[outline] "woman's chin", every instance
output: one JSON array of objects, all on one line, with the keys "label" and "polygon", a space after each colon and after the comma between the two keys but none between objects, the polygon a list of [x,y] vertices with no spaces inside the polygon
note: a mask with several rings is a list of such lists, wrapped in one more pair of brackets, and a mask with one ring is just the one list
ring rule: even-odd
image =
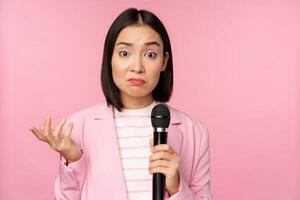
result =
[{"label": "woman's chin", "polygon": [[134,98],[148,98],[146,97],[151,96],[151,93],[145,91],[137,90],[132,90],[128,92],[127,91],[126,96]]}]

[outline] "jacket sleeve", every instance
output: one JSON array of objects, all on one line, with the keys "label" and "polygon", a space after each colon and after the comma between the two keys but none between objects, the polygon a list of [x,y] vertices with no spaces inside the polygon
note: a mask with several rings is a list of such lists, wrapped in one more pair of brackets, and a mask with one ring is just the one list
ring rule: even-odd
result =
[{"label": "jacket sleeve", "polygon": [[60,154],[59,167],[59,172],[58,176],[55,181],[55,200],[81,200],[81,192],[84,182],[86,174],[86,156],[81,142],[82,132],[82,120],[75,116],[70,116],[67,121],[64,127],[67,128],[69,123],[73,122],[74,126],[73,125],[73,130],[71,134],[72,139],[80,146],[83,152],[82,157],[78,161],[71,163],[67,165],[65,164],[66,160]]},{"label": "jacket sleeve", "polygon": [[210,191],[210,164],[209,141],[208,129],[201,121],[196,121],[194,125],[195,151],[194,159],[193,163],[192,176],[189,185],[184,178],[180,174],[180,184],[179,191],[170,197],[168,195],[164,195],[166,200],[212,200],[212,195]]}]

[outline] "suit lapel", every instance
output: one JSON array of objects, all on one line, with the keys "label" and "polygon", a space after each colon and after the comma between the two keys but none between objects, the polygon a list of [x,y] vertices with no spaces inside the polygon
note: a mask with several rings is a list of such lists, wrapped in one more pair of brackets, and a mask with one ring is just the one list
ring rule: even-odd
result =
[{"label": "suit lapel", "polygon": [[168,137],[167,142],[174,150],[180,157],[181,154],[181,150],[183,139],[182,132],[180,129],[181,122],[178,116],[173,108],[168,105],[170,112],[171,119],[170,120],[170,124],[168,130]]},{"label": "suit lapel", "polygon": [[112,196],[114,196],[116,200],[127,200],[127,195],[125,182],[123,174],[122,165],[120,157],[118,141],[114,121],[113,116],[113,112],[112,107],[107,107],[106,104],[102,104],[94,116],[94,120],[97,121],[98,134],[101,134],[101,138],[99,138],[101,142],[101,146],[99,147],[100,151],[100,155],[98,156],[102,159],[102,164],[104,164],[105,174]]}]

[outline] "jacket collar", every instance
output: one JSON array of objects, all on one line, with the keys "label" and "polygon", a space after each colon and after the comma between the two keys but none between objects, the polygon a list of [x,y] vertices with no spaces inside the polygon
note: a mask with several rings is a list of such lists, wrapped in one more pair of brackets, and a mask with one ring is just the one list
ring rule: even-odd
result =
[{"label": "jacket collar", "polygon": [[[96,106],[98,106],[98,110],[97,108],[94,114],[94,119],[96,120],[100,120],[106,117],[112,117],[113,110],[113,106],[109,106],[105,103],[100,103]],[[171,117],[170,121],[170,125],[180,124],[181,122],[175,110],[170,105],[166,104],[164,105],[167,105],[170,111],[170,115]]]}]

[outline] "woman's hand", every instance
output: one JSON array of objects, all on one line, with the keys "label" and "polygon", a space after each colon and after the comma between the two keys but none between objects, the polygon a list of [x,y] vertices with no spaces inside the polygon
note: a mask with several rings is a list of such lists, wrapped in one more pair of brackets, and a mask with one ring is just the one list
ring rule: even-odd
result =
[{"label": "woman's hand", "polygon": [[150,145],[152,153],[152,155],[150,155],[149,162],[149,170],[150,174],[157,173],[159,172],[164,174],[166,177],[166,189],[170,195],[171,196],[179,191],[179,174],[180,158],[172,148],[170,145],[166,144],[162,144],[154,146],[153,145],[153,139],[150,139]]},{"label": "woman's hand", "polygon": [[30,129],[38,139],[49,144],[52,149],[60,153],[66,159],[68,163],[74,162],[80,159],[82,155],[82,152],[79,147],[72,139],[70,136],[73,128],[73,123],[69,124],[65,132],[66,133],[62,133],[63,127],[66,121],[65,117],[60,123],[59,123],[55,129],[51,129],[51,118],[52,117],[48,116],[45,121],[44,123],[41,127],[41,129],[38,129],[34,127]]}]

